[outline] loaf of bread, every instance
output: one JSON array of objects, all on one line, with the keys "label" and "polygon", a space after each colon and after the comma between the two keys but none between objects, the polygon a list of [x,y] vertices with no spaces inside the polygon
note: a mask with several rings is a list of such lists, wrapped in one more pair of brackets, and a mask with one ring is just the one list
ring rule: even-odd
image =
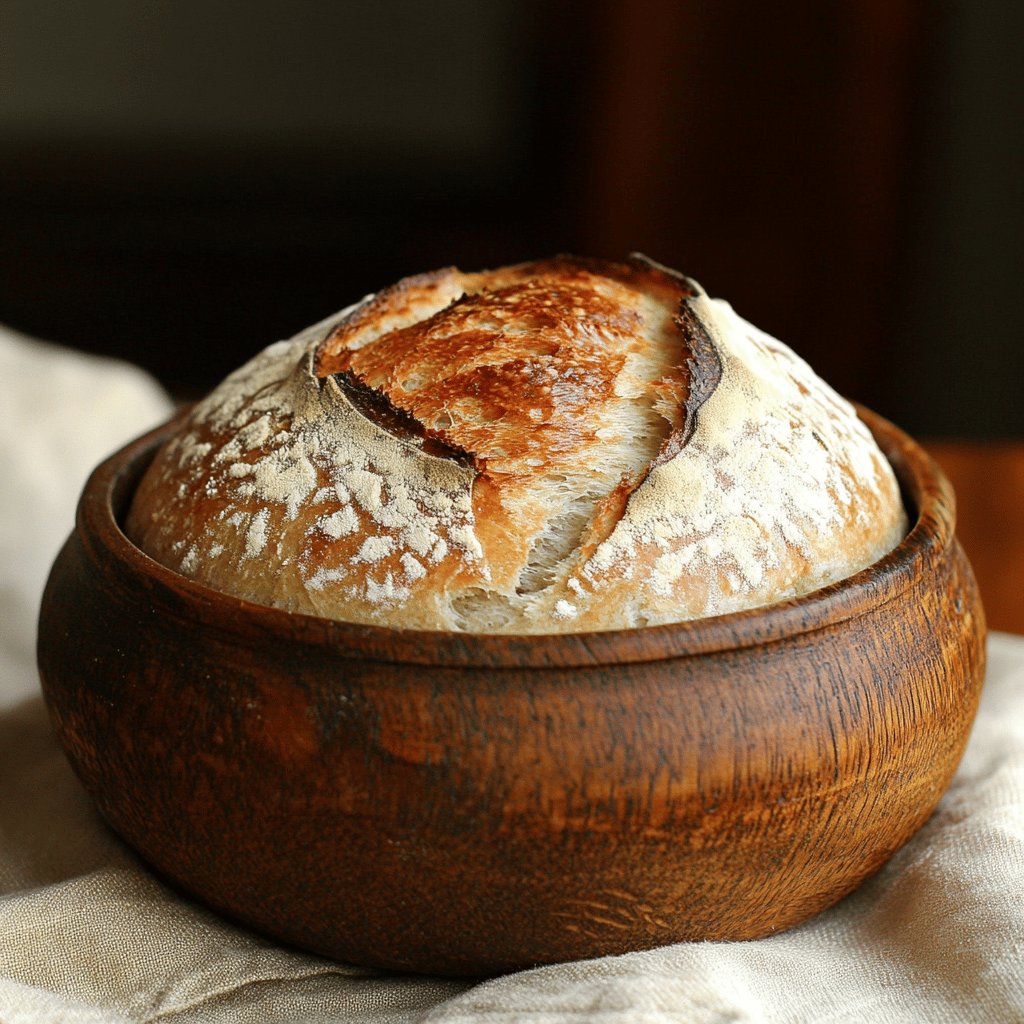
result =
[{"label": "loaf of bread", "polygon": [[562,257],[478,273],[446,269],[404,280],[255,357],[201,401],[158,453],[137,489],[125,526],[132,541],[163,565],[219,591],[287,610],[347,621],[430,630],[530,633],[617,629],[679,621],[774,603],[850,576],[897,546],[908,526],[894,473],[855,411],[787,347],[755,328],[684,276],[636,255],[621,263]]}]

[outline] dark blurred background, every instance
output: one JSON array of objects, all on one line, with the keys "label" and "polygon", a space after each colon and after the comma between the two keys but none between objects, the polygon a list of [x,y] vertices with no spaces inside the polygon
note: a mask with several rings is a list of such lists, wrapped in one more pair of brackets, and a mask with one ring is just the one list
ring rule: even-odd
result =
[{"label": "dark blurred background", "polygon": [[1024,4],[1005,2],[881,0],[773,5],[740,2],[449,0],[389,2],[182,0],[5,0],[0,15],[0,321],[34,335],[141,363],[179,397],[198,395],[253,352],[402,275],[453,263],[470,270],[562,251],[617,257],[637,248],[694,276],[750,319],[794,346],[834,385],[921,435],[993,438],[1024,437],[1024,322],[1022,166]]}]

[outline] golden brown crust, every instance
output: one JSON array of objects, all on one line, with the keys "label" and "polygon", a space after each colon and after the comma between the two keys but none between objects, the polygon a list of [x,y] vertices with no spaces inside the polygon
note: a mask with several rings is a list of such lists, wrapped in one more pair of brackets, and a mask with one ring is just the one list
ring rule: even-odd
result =
[{"label": "golden brown crust", "polygon": [[[654,295],[672,312],[681,340],[680,364],[648,387],[672,429],[664,436],[657,461],[671,459],[693,434],[696,412],[716,386],[721,372],[712,342],[687,303],[700,290],[689,280],[638,255],[622,263],[564,255],[469,276],[450,268],[409,278],[385,290],[340,322],[316,348],[313,363],[317,376],[337,374],[356,399],[362,385],[362,411],[397,436],[418,437],[438,453],[466,457],[487,479],[487,488],[516,487],[513,478],[556,471],[577,452],[600,444],[586,412],[595,404],[608,404],[627,357],[645,343],[640,314],[623,297],[627,288]],[[429,317],[407,321],[445,293],[445,287],[461,289],[461,295]],[[646,474],[646,470],[615,486],[623,501]],[[598,331],[612,343],[596,349],[591,338]],[[501,513],[481,507],[487,518]],[[452,416],[469,406],[469,416]],[[611,281],[625,288],[609,291]]]}]

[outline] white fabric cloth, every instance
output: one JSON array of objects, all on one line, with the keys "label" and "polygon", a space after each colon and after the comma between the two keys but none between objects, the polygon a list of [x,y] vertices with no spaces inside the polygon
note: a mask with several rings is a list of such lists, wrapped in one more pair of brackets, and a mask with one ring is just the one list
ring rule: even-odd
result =
[{"label": "white fabric cloth", "polygon": [[311,956],[237,927],[165,887],[100,822],[52,738],[34,672],[34,620],[46,569],[71,525],[74,503],[88,468],[114,446],[167,414],[169,403],[152,382],[132,368],[77,356],[0,331],[0,411],[19,433],[0,436],[0,1017],[3,1024],[185,1022],[381,1022],[407,1024],[596,1022],[602,1024],[723,1024],[730,1022],[930,1024],[1021,1024],[1024,1011],[1024,638],[992,635],[988,678],[974,734],[955,782],[930,822],[875,878],[834,908],[789,932],[756,942],[677,945],[641,953],[543,968],[478,982],[383,974]]}]

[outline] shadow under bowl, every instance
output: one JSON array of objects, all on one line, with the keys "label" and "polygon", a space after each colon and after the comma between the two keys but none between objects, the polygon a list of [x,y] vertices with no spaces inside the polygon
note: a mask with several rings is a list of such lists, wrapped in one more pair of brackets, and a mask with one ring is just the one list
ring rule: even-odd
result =
[{"label": "shadow under bowl", "polygon": [[806,596],[764,608],[679,624],[590,634],[504,636],[412,631],[343,623],[259,606],[194,584],[151,560],[125,537],[119,526],[141,473],[173,424],[141,438],[98,466],[83,491],[75,530],[55,562],[41,609],[38,657],[43,687],[57,735],[82,782],[111,826],[165,877],[219,911],[277,938],[345,961],[399,970],[473,976],[690,940],[757,938],[792,926],[836,902],[882,865],[926,821],[954,774],[973,722],[984,673],[984,616],[971,570],[954,535],[954,500],[947,480],[914,441],[873,413],[861,412],[897,472],[913,526],[899,547],[868,570]]}]

